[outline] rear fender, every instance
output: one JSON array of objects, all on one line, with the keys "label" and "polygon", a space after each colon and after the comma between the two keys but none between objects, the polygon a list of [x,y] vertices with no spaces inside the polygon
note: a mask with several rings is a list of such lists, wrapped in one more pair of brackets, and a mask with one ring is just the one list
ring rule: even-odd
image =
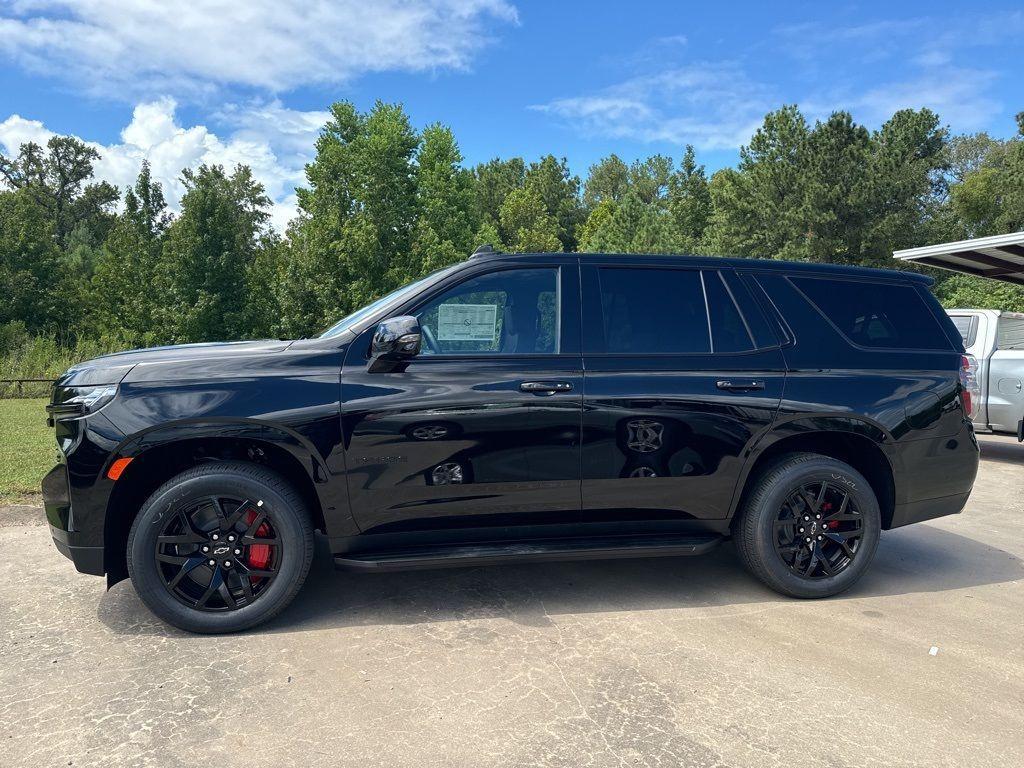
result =
[{"label": "rear fender", "polygon": [[785,441],[791,442],[798,451],[801,439],[830,438],[848,436],[858,439],[866,439],[879,449],[887,461],[889,470],[893,477],[898,477],[903,468],[892,434],[876,422],[860,416],[815,415],[795,417],[787,420],[783,415],[750,448],[732,498],[730,518],[737,512],[745,489],[753,471],[757,468],[761,459],[768,453],[785,448],[781,445]]}]

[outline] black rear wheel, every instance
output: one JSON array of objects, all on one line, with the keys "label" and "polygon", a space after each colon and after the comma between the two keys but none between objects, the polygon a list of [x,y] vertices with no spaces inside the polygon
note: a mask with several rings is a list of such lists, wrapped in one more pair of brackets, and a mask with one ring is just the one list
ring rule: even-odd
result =
[{"label": "black rear wheel", "polygon": [[869,483],[859,472],[843,462],[821,455],[802,453],[785,456],[753,481],[734,525],[734,538],[740,558],[750,572],[776,591],[789,596],[810,598],[834,595],[852,586],[868,567],[876,549],[881,529],[880,512],[876,497]]},{"label": "black rear wheel", "polygon": [[864,537],[864,520],[849,488],[836,481],[818,480],[800,486],[787,497],[776,513],[774,543],[776,552],[795,575],[806,579],[818,579],[836,576],[853,563]]},{"label": "black rear wheel", "polygon": [[146,605],[161,618],[181,628],[198,632],[229,632],[251,627],[276,615],[290,602],[306,577],[312,559],[313,537],[309,514],[298,494],[281,477],[261,466],[235,462],[208,464],[185,471],[164,484],[146,501],[133,524],[128,541],[128,565],[133,584]]}]

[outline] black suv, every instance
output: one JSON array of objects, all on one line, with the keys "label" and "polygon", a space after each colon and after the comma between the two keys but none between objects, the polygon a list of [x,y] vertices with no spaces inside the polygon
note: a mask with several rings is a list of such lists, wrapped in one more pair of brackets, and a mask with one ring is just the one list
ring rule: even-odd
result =
[{"label": "black suv", "polygon": [[322,531],[339,566],[383,570],[531,560],[692,555],[732,538],[745,567],[774,590],[793,597],[827,597],[851,586],[869,566],[882,530],[961,511],[969,496],[979,461],[964,382],[961,338],[920,275],[849,267],[697,257],[482,253],[400,289],[351,315],[315,339],[186,345],[115,354],[77,365],[58,379],[49,408],[62,461],[43,480],[46,512],[56,545],[82,572],[107,575],[109,585],[129,576],[143,601],[162,619],[191,631],[218,632],[248,628],[279,613],[300,589],[313,557],[314,530]]}]

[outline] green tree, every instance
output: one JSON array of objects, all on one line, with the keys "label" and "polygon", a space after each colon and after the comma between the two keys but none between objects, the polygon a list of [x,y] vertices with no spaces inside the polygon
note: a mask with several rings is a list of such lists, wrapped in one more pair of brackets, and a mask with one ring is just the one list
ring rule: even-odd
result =
[{"label": "green tree", "polygon": [[945,273],[944,277],[937,282],[933,290],[940,301],[946,308],[985,308],[1019,312],[1024,312],[1024,288],[992,279],[960,274]]},{"label": "green tree", "polygon": [[739,167],[723,169],[712,176],[710,185],[713,213],[706,239],[709,251],[725,255],[736,255],[759,258],[800,258],[803,252],[798,247],[804,231],[801,209],[803,201],[802,178],[802,148],[807,140],[810,128],[796,106],[788,106],[767,115],[747,146],[741,147]]},{"label": "green tree", "polygon": [[247,280],[249,270],[256,258],[268,222],[270,201],[248,167],[239,165],[229,176],[220,165],[204,165],[195,171],[186,168],[181,177],[187,191],[181,200],[181,213],[168,228],[164,243],[161,282],[166,294],[166,305],[160,321],[175,342],[184,342],[242,338],[250,335],[247,302],[249,291]]},{"label": "green tree", "polygon": [[401,106],[378,102],[367,114],[360,114],[349,102],[332,105],[331,118],[316,141],[316,159],[305,168],[309,187],[298,189],[300,215],[290,228],[282,272],[284,276],[280,300],[282,330],[291,335],[305,335],[325,326],[410,279],[420,268],[412,254],[412,243],[417,221],[416,167],[413,158],[420,141]]},{"label": "green tree", "polygon": [[378,297],[416,276],[415,265],[412,271],[407,266],[417,214],[415,153],[420,141],[401,105],[391,105],[378,102],[365,118],[365,134],[357,141],[358,218],[369,236],[369,249],[360,249],[350,254],[357,272],[355,290],[361,298],[360,304]]},{"label": "green tree", "polygon": [[996,221],[997,228],[1004,232],[1024,230],[1024,110],[1016,115],[1018,134],[1010,144],[1006,155],[1004,190],[1000,204],[1000,213]]},{"label": "green tree", "polygon": [[1005,187],[1005,171],[990,167],[981,167],[966,175],[963,180],[951,186],[948,211],[947,231],[940,234],[938,239],[963,239],[998,234],[1002,216],[1001,206]]},{"label": "green tree", "polygon": [[853,121],[849,113],[839,112],[810,128],[796,107],[790,106],[769,114],[747,147],[742,148],[740,166],[715,173],[710,186],[713,211],[705,240],[709,251],[732,255],[891,266],[891,252],[922,239],[926,222],[941,197],[948,160],[945,131],[930,110],[900,110],[873,135]]},{"label": "green tree", "polygon": [[619,206],[618,202],[611,199],[603,199],[593,208],[585,221],[579,228],[579,251],[584,252],[597,252],[599,248],[599,238],[603,238],[603,231]]},{"label": "green tree", "polygon": [[864,196],[870,208],[868,234],[858,263],[870,266],[893,266],[891,255],[894,250],[915,246],[927,237],[927,226],[940,200],[945,197],[948,162],[948,130],[941,126],[939,117],[928,109],[914,110],[905,109],[897,112],[872,137],[872,152],[868,170],[868,184]]},{"label": "green tree", "polygon": [[856,124],[848,112],[834,112],[825,123],[819,123],[806,136],[799,150],[800,173],[799,188],[801,199],[792,201],[797,206],[794,212],[801,231],[790,233],[790,251],[795,257],[812,261],[858,263],[863,255],[872,205],[868,184],[871,155],[871,138],[867,129]]},{"label": "green tree", "polygon": [[307,335],[349,312],[351,303],[346,293],[349,280],[347,254],[352,238],[351,220],[356,215],[358,195],[357,141],[365,132],[365,118],[348,102],[339,102],[331,106],[331,116],[315,142],[316,160],[306,165],[305,172],[308,186],[297,190],[299,214],[289,227],[286,236],[287,245],[280,286],[281,326],[285,334],[295,336]]},{"label": "green tree", "polygon": [[408,275],[413,278],[464,259],[475,247],[474,239],[479,226],[474,194],[472,173],[461,167],[462,157],[451,130],[438,123],[424,129],[420,148],[417,156],[418,168],[416,173],[418,214],[413,252],[417,273]]},{"label": "green tree", "polygon": [[970,175],[984,168],[1001,168],[1004,164],[1008,142],[991,137],[985,132],[980,133],[952,136],[948,143],[948,159],[947,184],[951,185],[962,182]]},{"label": "green tree", "polygon": [[482,227],[488,226],[488,232],[493,231],[498,233],[497,242],[507,242],[508,234],[500,229],[500,212],[506,198],[512,191],[520,188],[525,184],[526,166],[522,158],[515,157],[507,160],[493,159],[486,163],[477,165],[474,171],[477,208]]},{"label": "green tree", "polygon": [[94,245],[102,242],[113,222],[112,206],[118,201],[118,190],[107,182],[87,183],[93,177],[93,162],[99,158],[98,151],[71,136],[53,136],[48,140],[46,150],[34,143],[22,144],[18,156],[10,158],[0,155],[0,175],[12,189],[25,189],[47,213],[48,218],[53,222],[54,236],[61,249],[66,249],[72,233],[83,226],[88,232]]},{"label": "green tree", "polygon": [[501,207],[499,215],[502,231],[506,233],[506,246],[512,250],[519,252],[541,252],[556,251],[560,249],[559,230],[558,222],[547,210],[537,190],[532,185],[513,190],[507,195]]},{"label": "green tree", "polygon": [[670,185],[674,172],[673,162],[671,158],[660,154],[633,162],[629,170],[629,190],[633,191],[643,204],[661,207],[666,204]]},{"label": "green tree", "polygon": [[626,163],[614,153],[590,167],[584,187],[583,202],[586,210],[591,212],[603,203],[616,203],[620,202],[630,187],[630,170]]},{"label": "green tree", "polygon": [[62,317],[61,297],[57,289],[60,283],[60,253],[54,238],[53,223],[47,212],[27,189],[0,192],[0,325],[20,320],[30,332],[54,331]]},{"label": "green tree", "polygon": [[[91,183],[94,162],[99,156],[98,152],[73,136],[53,136],[44,148],[34,143],[21,145],[18,155],[11,157],[0,155],[0,182],[32,202],[47,222],[57,249],[59,268],[48,287],[59,305],[59,311],[47,312],[49,324],[57,323],[64,332],[89,331],[83,324],[88,312],[88,283],[95,265],[102,251],[102,245],[115,219],[113,208],[119,198],[116,188],[105,182]],[[23,284],[12,284],[15,289]]]},{"label": "green tree", "polygon": [[265,338],[278,337],[282,334],[281,311],[281,294],[280,287],[288,254],[288,244],[284,237],[268,228],[258,239],[252,260],[246,266],[245,277],[246,297],[244,319],[245,335],[250,338]]},{"label": "green tree", "polygon": [[125,190],[123,211],[118,217],[107,238],[92,279],[90,302],[90,318],[94,331],[104,338],[121,338],[132,344],[139,345],[165,342],[169,339],[160,333],[161,325],[157,322],[163,298],[154,288],[157,282],[163,244],[162,239],[171,219],[160,184],[152,179],[149,163],[144,161],[134,186]]},{"label": "green tree", "polygon": [[526,172],[524,185],[534,191],[542,202],[548,214],[558,225],[558,237],[562,246],[558,250],[573,251],[577,248],[576,229],[583,219],[583,210],[580,198],[580,179],[571,174],[565,158],[558,160],[552,155],[547,155],[538,162],[532,163]]},{"label": "green tree", "polygon": [[668,207],[675,230],[676,244],[681,251],[696,252],[699,248],[711,217],[712,205],[709,183],[703,166],[697,164],[693,147],[688,145],[679,169],[671,175],[668,187]]},{"label": "green tree", "polygon": [[688,146],[678,170],[670,157],[655,155],[627,166],[614,155],[591,167],[592,176],[587,180],[585,196],[590,201],[598,201],[580,230],[580,246],[582,250],[635,253],[640,252],[662,253],[698,250],[711,215],[711,199],[708,181],[703,168],[697,164],[693,148]]},{"label": "green tree", "polygon": [[[619,204],[603,203],[596,208],[587,223],[587,239],[583,246],[588,251],[610,253],[670,253],[676,250],[676,241],[672,219],[667,210],[643,201],[639,193],[631,189]],[[596,216],[600,216],[600,220],[594,220]]]},{"label": "green tree", "polygon": [[[944,206],[937,211],[931,224],[930,240],[935,241],[976,237],[1006,233],[1024,228],[1024,124],[1017,136],[1007,141],[993,139],[985,133],[956,137],[950,141],[950,170],[947,175],[949,194]],[[1024,112],[1018,115],[1018,122],[1024,122]]]}]

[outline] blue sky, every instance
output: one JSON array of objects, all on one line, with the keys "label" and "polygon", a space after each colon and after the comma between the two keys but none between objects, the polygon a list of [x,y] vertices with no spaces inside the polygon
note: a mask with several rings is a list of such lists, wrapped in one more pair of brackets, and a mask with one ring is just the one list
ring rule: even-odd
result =
[{"label": "blue sky", "polygon": [[1013,115],[1024,108],[1024,69],[1018,47],[1024,36],[1024,11],[1018,2],[839,3],[535,2],[508,0],[319,0],[193,0],[183,3],[148,0],[0,0],[0,148],[11,153],[22,140],[44,141],[52,132],[71,133],[96,144],[104,156],[97,172],[121,186],[131,182],[143,158],[150,159],[173,204],[180,193],[179,169],[202,162],[250,163],[275,201],[278,226],[293,213],[294,194],[328,104],[344,98],[366,109],[377,99],[403,102],[417,127],[439,120],[453,127],[469,165],[496,156],[565,155],[576,174],[612,151],[629,160],[660,152],[677,158],[689,142],[710,171],[731,163],[767,110],[796,102],[812,120],[843,108],[872,128],[900,107],[931,107],[954,132],[986,131],[1006,138],[1014,133]]}]

